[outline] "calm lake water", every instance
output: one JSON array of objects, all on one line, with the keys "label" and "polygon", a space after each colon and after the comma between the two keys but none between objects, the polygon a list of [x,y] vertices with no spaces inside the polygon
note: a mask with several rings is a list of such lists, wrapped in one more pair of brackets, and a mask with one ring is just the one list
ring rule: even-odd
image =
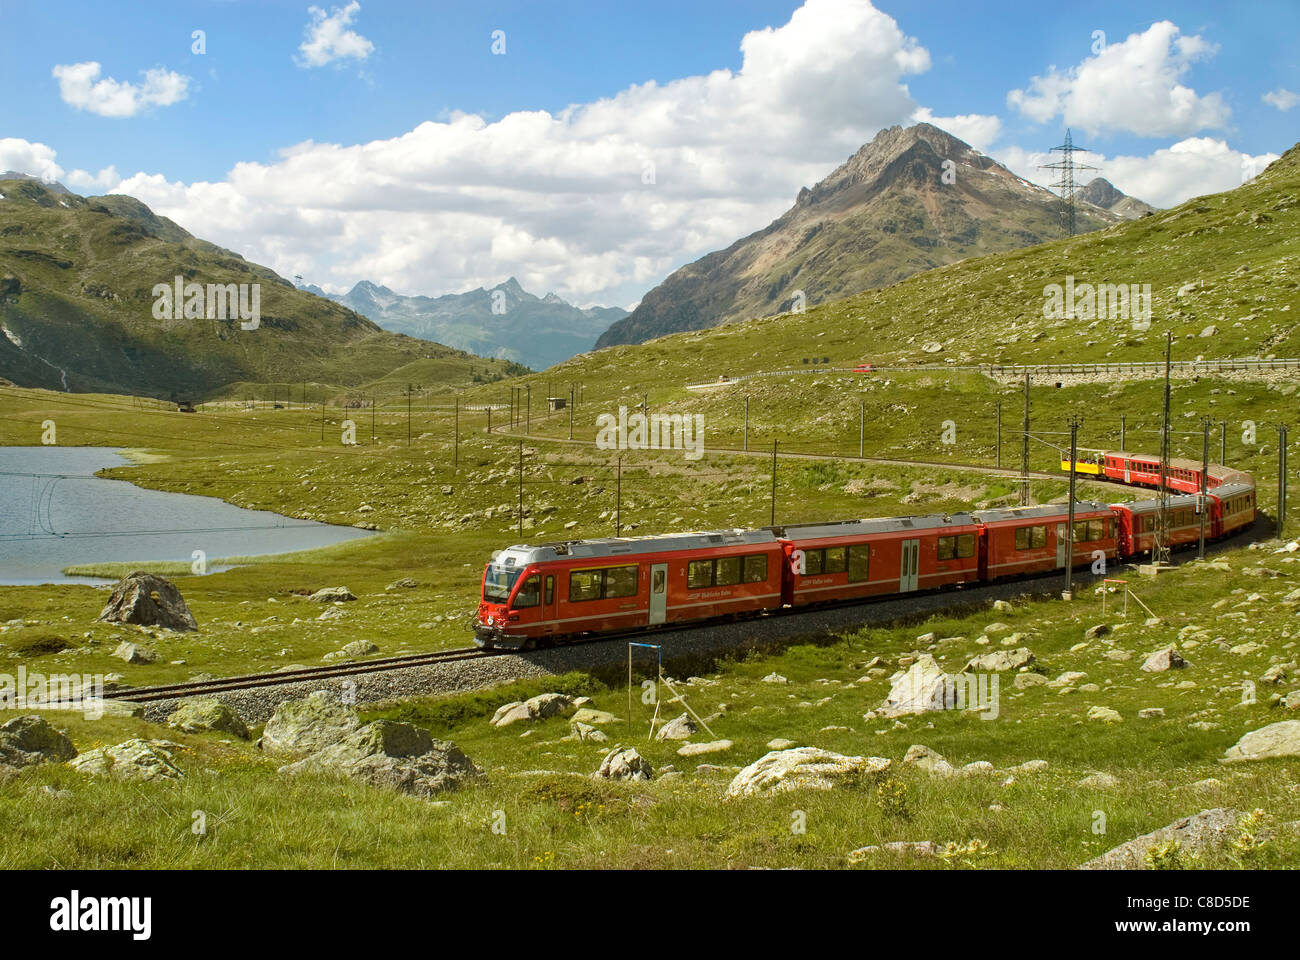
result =
[{"label": "calm lake water", "polygon": [[65,576],[61,571],[69,566],[94,562],[191,561],[195,549],[206,553],[209,573],[219,570],[211,561],[224,556],[267,555],[316,548],[370,535],[368,531],[283,517],[273,512],[242,509],[212,497],[147,490],[126,482],[93,477],[94,471],[130,462],[109,448],[0,447],[0,585],[107,581]]}]

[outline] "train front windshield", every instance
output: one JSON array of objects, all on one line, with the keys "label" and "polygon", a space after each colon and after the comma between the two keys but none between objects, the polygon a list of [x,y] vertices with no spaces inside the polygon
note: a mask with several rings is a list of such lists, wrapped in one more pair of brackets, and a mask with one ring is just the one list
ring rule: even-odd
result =
[{"label": "train front windshield", "polygon": [[507,600],[522,571],[522,568],[489,563],[484,582],[483,599],[490,602],[503,603]]}]

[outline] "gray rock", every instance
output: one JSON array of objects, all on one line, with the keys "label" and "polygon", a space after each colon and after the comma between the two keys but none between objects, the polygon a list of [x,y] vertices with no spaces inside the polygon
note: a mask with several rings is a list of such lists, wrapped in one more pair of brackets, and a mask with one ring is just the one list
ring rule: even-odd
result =
[{"label": "gray rock", "polygon": [[1242,814],[1232,809],[1216,808],[1202,811],[1194,816],[1179,819],[1164,827],[1126,842],[1083,864],[1080,869],[1094,870],[1103,869],[1146,869],[1145,858],[1148,851],[1171,840],[1177,840],[1182,850],[1196,854],[1238,837],[1238,825]]},{"label": "gray rock", "polygon": [[1180,669],[1187,666],[1187,662],[1172,645],[1150,654],[1140,668],[1146,672],[1163,672],[1173,669]]},{"label": "gray rock", "polygon": [[784,750],[796,745],[795,741],[782,738],[775,738],[766,744],[769,750]]},{"label": "gray rock", "polygon": [[656,733],[656,739],[660,741],[671,740],[686,740],[698,732],[698,728],[688,713],[684,713],[667,723]]},{"label": "gray rock", "polygon": [[600,778],[616,780],[633,780],[646,781],[651,779],[654,773],[652,765],[633,748],[625,748],[617,745],[603,759],[597,774]]},{"label": "gray rock", "polygon": [[1271,757],[1300,756],[1300,721],[1290,720],[1276,722],[1246,734],[1235,744],[1225,752],[1225,759],[1232,761],[1239,761]]},{"label": "gray rock", "polygon": [[879,845],[873,845],[862,847],[850,852],[849,859],[858,859],[878,853],[885,852],[897,856],[919,858],[930,858],[938,856],[939,850],[938,846],[932,841],[895,841]]},{"label": "gray rock", "polygon": [[76,756],[77,751],[68,737],[50,725],[41,715],[25,715],[13,718],[0,725],[0,767],[26,767],[42,763],[66,761]]},{"label": "gray rock", "polygon": [[576,722],[598,725],[608,724],[620,722],[620,718],[611,713],[587,707],[577,710],[572,719]]},{"label": "gray rock", "polygon": [[266,725],[260,742],[263,750],[270,753],[305,753],[318,751],[356,731],[361,725],[355,709],[341,702],[330,690],[320,690],[303,699],[281,702]]},{"label": "gray rock", "polygon": [[1112,723],[1121,722],[1123,718],[1119,712],[1111,708],[1103,706],[1091,706],[1087,713],[1087,719],[1107,723]]},{"label": "gray rock", "polygon": [[608,742],[609,738],[607,734],[595,727],[584,723],[571,721],[569,736],[560,739],[570,741],[601,743]]},{"label": "gray rock", "polygon": [[307,599],[313,602],[325,603],[354,601],[357,599],[345,585],[340,587],[323,588],[310,595]]},{"label": "gray rock", "polygon": [[116,622],[149,626],[157,626],[178,631],[192,631],[198,629],[196,622],[178,589],[166,579],[152,574],[138,571],[127,575],[114,588],[107,603],[97,619],[104,622]]},{"label": "gray rock", "polygon": [[781,684],[785,684],[789,682],[788,679],[778,673],[773,672],[762,678],[762,682]]},{"label": "gray rock", "polygon": [[1000,650],[977,656],[971,659],[964,668],[962,672],[999,672],[1018,669],[1034,662],[1035,657],[1028,648],[1021,647],[1013,650]]},{"label": "gray rock", "polygon": [[1090,640],[1097,639],[1105,636],[1112,632],[1112,627],[1108,624],[1103,623],[1095,625],[1084,632],[1084,640]]},{"label": "gray rock", "polygon": [[170,741],[133,738],[125,742],[88,751],[68,762],[69,766],[81,772],[96,776],[125,780],[152,781],[183,779],[183,774],[173,761],[172,750],[178,746]]},{"label": "gray rock", "polygon": [[1138,717],[1141,719],[1152,719],[1163,718],[1165,715],[1165,709],[1162,707],[1149,707],[1138,710]]},{"label": "gray rock", "polygon": [[379,647],[370,640],[356,640],[346,644],[339,650],[325,655],[323,659],[328,661],[332,660],[353,659],[379,652]]},{"label": "gray rock", "polygon": [[214,697],[186,699],[167,719],[168,725],[183,732],[192,733],[215,731],[228,733],[241,739],[249,739],[250,733],[243,719],[231,708]]},{"label": "gray rock", "polygon": [[1041,674],[1030,672],[1018,674],[1013,681],[1013,685],[1018,689],[1028,689],[1032,687],[1048,684],[1050,682],[1047,677]]},{"label": "gray rock", "polygon": [[953,678],[944,672],[929,653],[920,656],[906,671],[895,678],[888,696],[878,709],[881,716],[890,717],[941,710],[955,706],[955,694],[956,686]]},{"label": "gray rock", "polygon": [[309,756],[280,768],[280,773],[291,774],[324,771],[336,771],[372,785],[384,787],[415,796],[428,797],[459,787],[482,776],[482,771],[453,743],[433,739],[427,730],[409,724],[387,720],[377,720],[360,728]]},{"label": "gray rock", "polygon": [[942,755],[922,744],[914,744],[909,747],[902,761],[904,765],[914,766],[934,775],[945,776],[953,776],[957,771]]},{"label": "gray rock", "polygon": [[1093,789],[1110,789],[1118,786],[1120,781],[1113,775],[1103,772],[1097,772],[1084,777],[1078,781],[1078,786]]},{"label": "gray rock", "polygon": [[720,740],[702,743],[685,743],[676,751],[679,756],[692,756],[729,751],[733,746],[732,740]]},{"label": "gray rock", "polygon": [[889,759],[873,757],[847,756],[812,747],[802,747],[770,752],[737,773],[725,795],[734,797],[808,789],[826,790],[846,781],[882,772],[890,767]]},{"label": "gray rock", "polygon": [[[565,713],[574,708],[574,700],[567,695],[556,693],[544,693],[531,698],[526,701],[509,703],[499,707],[489,722],[493,727],[504,727],[520,721],[536,721]],[[583,719],[578,722],[590,722]]]},{"label": "gray rock", "polygon": [[112,656],[129,663],[142,664],[148,664],[156,662],[159,658],[158,654],[152,650],[143,646],[129,642],[123,641],[115,649]]}]

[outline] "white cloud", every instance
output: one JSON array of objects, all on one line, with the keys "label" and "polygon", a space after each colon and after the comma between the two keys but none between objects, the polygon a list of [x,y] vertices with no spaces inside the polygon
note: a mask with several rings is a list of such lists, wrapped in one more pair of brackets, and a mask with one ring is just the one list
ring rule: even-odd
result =
[{"label": "white cloud", "polygon": [[60,94],[64,102],[75,108],[107,117],[131,117],[150,106],[165,106],[178,102],[187,96],[190,77],[160,68],[144,71],[144,82],[138,85],[127,82],[120,82],[110,77],[99,79],[102,67],[98,62],[90,61],[67,65],[56,65],[51,73],[59,82]]},{"label": "white cloud", "polygon": [[45,144],[33,143],[17,138],[0,138],[0,173],[12,171],[37,177],[47,182],[52,182],[60,179],[64,172],[55,160],[56,152]]},{"label": "white cloud", "polygon": [[764,225],[791,205],[800,186],[813,184],[885,126],[906,121],[917,109],[903,79],[928,67],[930,55],[866,0],[808,0],[784,25],[745,34],[740,69],[632,86],[613,96],[557,112],[515,112],[494,121],[456,112],[443,122],[424,122],[399,137],[353,145],[304,142],[284,150],[274,163],[238,163],[221,182],[179,183],[156,173],[136,173],[118,186],[199,235],[276,269],[335,290],[366,278],[406,293],[458,292],[515,276],[531,291],[553,290],[573,302],[631,303],[674,267]]},{"label": "white cloud", "polygon": [[966,142],[978,151],[985,152],[1001,135],[1002,125],[1000,118],[994,115],[969,114],[946,117],[935,117],[929,108],[920,108],[914,112],[910,119],[916,123],[925,122],[938,127]]},{"label": "white cloud", "polygon": [[[1194,196],[1216,193],[1234,188],[1278,158],[1274,153],[1251,155],[1232,148],[1223,140],[1203,137],[1185,139],[1145,156],[1123,156],[1107,157],[1103,154],[1085,154],[1079,161],[1096,165],[1100,170],[1077,177],[1082,184],[1096,176],[1103,176],[1124,193],[1162,208],[1175,206]],[[1053,180],[1052,172],[1039,169],[1039,165],[1049,161],[1047,153],[1026,151],[1016,146],[994,151],[994,157],[1025,179],[1044,186]]]},{"label": "white cloud", "polygon": [[103,194],[113,191],[123,180],[114,166],[110,165],[93,174],[81,169],[75,169],[62,178],[65,185],[76,192],[86,195]]},{"label": "white cloud", "polygon": [[1132,35],[1063,72],[1052,66],[1045,75],[1032,77],[1027,90],[1013,89],[1006,98],[1009,105],[1040,124],[1060,116],[1067,125],[1080,127],[1094,135],[1104,132],[1123,131],[1147,137],[1185,136],[1207,129],[1221,129],[1229,122],[1231,111],[1218,92],[1201,96],[1181,82],[1194,62],[1214,56],[1218,47],[1199,36],[1183,36],[1175,24],[1163,20],[1151,25],[1144,33]]},{"label": "white cloud", "polygon": [[299,65],[308,68],[324,66],[332,62],[348,59],[365,60],[375,48],[372,42],[349,28],[355,16],[360,10],[360,4],[355,0],[342,8],[333,8],[329,14],[319,7],[309,6],[310,21],[304,29],[305,38],[299,49],[301,56],[297,61]]},{"label": "white cloud", "polygon": [[1264,102],[1283,112],[1288,111],[1300,103],[1300,94],[1280,87],[1278,89],[1267,93],[1261,97]]}]

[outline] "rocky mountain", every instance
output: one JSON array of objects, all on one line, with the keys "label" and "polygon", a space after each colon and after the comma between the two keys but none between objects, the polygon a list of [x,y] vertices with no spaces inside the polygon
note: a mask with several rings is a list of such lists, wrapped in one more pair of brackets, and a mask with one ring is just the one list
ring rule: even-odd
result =
[{"label": "rocky mountain", "polygon": [[[974,256],[1028,246],[1062,236],[1059,202],[1051,192],[1027,181],[934,125],[920,123],[908,128],[887,128],[814,187],[801,189],[792,208],[765,228],[677,270],[645,296],[632,314],[614,324],[597,340],[597,347],[640,342],[673,332],[702,329],[730,321],[788,311],[797,303],[800,290],[807,306],[890,284],[918,272]],[[1119,222],[1117,214],[1091,206],[1078,217],[1080,229],[1091,230]]]},{"label": "rocky mountain", "polygon": [[[0,376],[18,385],[86,392],[106,392],[200,399],[235,381],[311,383],[339,388],[369,383],[417,360],[442,356],[463,367],[467,383],[474,363],[483,370],[484,361],[447,347],[390,333],[346,307],[297,289],[269,269],[192,235],[131,197],[118,195],[84,198],[28,177],[0,179]],[[182,295],[173,294],[179,276]]]},{"label": "rocky mountain", "polygon": [[461,294],[450,294],[437,297],[398,295],[388,288],[363,280],[342,296],[325,294],[316,287],[303,288],[322,294],[372,320],[385,329],[446,344],[480,355],[512,360],[540,370],[591,349],[598,335],[628,313],[617,306],[581,308],[571,305],[552,292],[541,298],[526,292],[514,277],[489,290],[480,288]]},{"label": "rocky mountain", "polygon": [[1157,211],[1156,207],[1122,193],[1103,177],[1097,177],[1075,193],[1076,200],[1101,209],[1126,219],[1135,219]]}]

